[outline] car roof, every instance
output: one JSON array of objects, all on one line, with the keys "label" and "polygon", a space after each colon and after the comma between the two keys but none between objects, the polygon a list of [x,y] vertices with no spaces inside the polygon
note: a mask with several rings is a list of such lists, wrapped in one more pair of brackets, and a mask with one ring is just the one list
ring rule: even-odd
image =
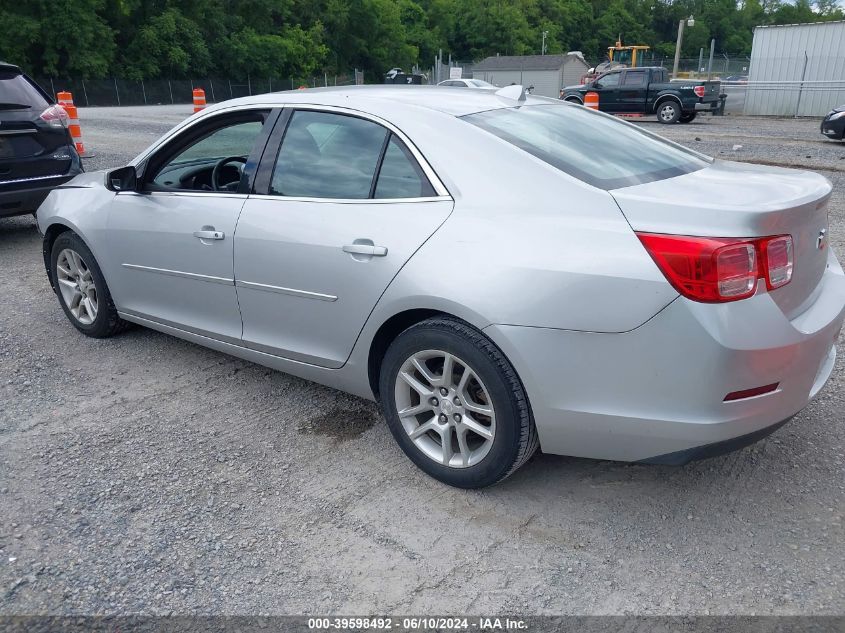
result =
[{"label": "car roof", "polygon": [[394,107],[407,108],[420,108],[457,116],[461,116],[478,112],[521,105],[535,105],[543,103],[558,102],[558,100],[528,95],[524,102],[501,96],[492,91],[470,90],[455,87],[406,85],[366,85],[307,89],[263,94],[222,102],[218,105],[280,104],[306,104],[344,107],[366,111],[374,107],[381,111]]}]

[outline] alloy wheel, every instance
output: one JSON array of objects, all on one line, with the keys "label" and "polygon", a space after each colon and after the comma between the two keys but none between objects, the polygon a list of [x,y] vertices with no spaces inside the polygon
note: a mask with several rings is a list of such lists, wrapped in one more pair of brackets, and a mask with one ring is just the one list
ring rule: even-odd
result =
[{"label": "alloy wheel", "polygon": [[98,311],[98,294],[92,272],[80,254],[71,249],[64,249],[59,254],[56,265],[57,271],[57,280],[62,298],[72,316],[82,325],[92,325],[96,319]]},{"label": "alloy wheel", "polygon": [[662,106],[660,110],[660,116],[662,120],[668,122],[673,120],[676,113],[675,108],[672,104],[668,103]]},{"label": "alloy wheel", "polygon": [[419,450],[433,461],[452,468],[465,468],[477,464],[485,458],[492,446],[496,430],[496,415],[489,392],[477,374],[465,361],[450,353],[438,350],[426,350],[412,354],[402,365],[397,376],[395,390],[395,404],[401,424]]}]

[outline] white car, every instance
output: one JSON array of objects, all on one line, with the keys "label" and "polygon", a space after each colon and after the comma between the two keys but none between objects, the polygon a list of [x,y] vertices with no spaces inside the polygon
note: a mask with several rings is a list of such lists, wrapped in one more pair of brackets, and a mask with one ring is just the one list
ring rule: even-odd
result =
[{"label": "white car", "polygon": [[178,125],[123,169],[82,174],[50,193],[37,215],[49,279],[70,322],[86,336],[110,337],[132,322],[382,403],[389,428],[408,457],[428,474],[455,486],[480,487],[513,474],[540,445],[545,452],[594,458],[676,464],[738,447],[766,435],[806,406],[831,376],[845,310],[845,278],[828,240],[829,181],[815,173],[711,159],[607,114],[557,100],[532,97],[517,85],[497,91],[377,86],[295,91],[253,96],[215,104]]},{"label": "white car", "polygon": [[450,79],[442,81],[436,85],[438,86],[459,87],[471,88],[475,89],[495,91],[500,89],[496,86],[483,80],[477,79],[466,79],[463,78],[459,79]]}]

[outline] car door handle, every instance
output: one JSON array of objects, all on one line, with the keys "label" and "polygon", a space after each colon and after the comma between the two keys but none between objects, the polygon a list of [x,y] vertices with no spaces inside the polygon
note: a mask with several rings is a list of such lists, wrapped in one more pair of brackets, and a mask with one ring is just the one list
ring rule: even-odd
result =
[{"label": "car door handle", "polygon": [[369,256],[382,257],[387,255],[388,249],[385,247],[366,244],[349,244],[343,246],[342,250],[347,253],[355,255],[365,255]]},{"label": "car door handle", "polygon": [[224,232],[220,231],[212,230],[201,230],[193,232],[193,236],[200,239],[213,240],[223,240],[225,236]]}]

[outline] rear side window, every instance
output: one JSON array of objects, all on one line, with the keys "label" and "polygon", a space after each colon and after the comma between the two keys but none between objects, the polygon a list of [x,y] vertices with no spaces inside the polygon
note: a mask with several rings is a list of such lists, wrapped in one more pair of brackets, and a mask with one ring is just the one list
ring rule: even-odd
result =
[{"label": "rear side window", "polygon": [[327,112],[301,110],[294,112],[284,136],[274,169],[269,194],[282,196],[333,199],[407,198],[430,197],[436,193],[414,157],[402,141],[380,124],[353,116]]},{"label": "rear side window", "polygon": [[369,198],[380,156],[388,131],[378,124],[354,117],[324,112],[298,111],[293,114],[281,146],[272,179],[270,193],[283,196],[346,199],[364,199]]},{"label": "rear side window", "polygon": [[623,81],[623,85],[628,86],[643,86],[646,82],[646,71],[626,71],[625,76]]},{"label": "rear side window", "polygon": [[33,109],[40,111],[46,109],[50,104],[38,88],[20,73],[0,70],[0,110]]},{"label": "rear side window", "polygon": [[430,197],[436,194],[418,164],[409,151],[395,136],[391,134],[391,139],[386,149],[378,177],[374,198],[407,198]]},{"label": "rear side window", "polygon": [[464,116],[464,120],[497,136],[570,175],[596,187],[609,190],[669,178],[701,169],[710,164],[706,157],[667,141],[636,126],[581,106],[564,104],[550,104],[492,110]]}]

